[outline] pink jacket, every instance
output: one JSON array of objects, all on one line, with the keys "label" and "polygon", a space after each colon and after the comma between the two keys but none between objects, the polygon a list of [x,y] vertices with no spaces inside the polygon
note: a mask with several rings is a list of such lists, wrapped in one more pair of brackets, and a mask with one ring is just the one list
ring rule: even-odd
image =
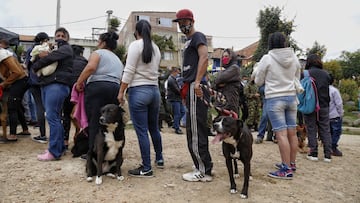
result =
[{"label": "pink jacket", "polygon": [[74,103],[75,105],[73,114],[73,118],[75,118],[80,125],[81,128],[83,129],[87,127],[88,125],[88,121],[85,109],[84,94],[84,92],[78,92],[75,87],[76,85],[74,84],[72,88],[70,101]]}]

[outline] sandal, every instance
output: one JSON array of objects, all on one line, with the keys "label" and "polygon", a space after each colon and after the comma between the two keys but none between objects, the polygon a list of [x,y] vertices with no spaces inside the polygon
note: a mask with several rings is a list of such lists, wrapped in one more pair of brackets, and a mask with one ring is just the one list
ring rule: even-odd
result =
[{"label": "sandal", "polygon": [[7,137],[7,141],[13,142],[11,141],[17,141],[17,136],[15,135],[10,135],[8,136]]}]

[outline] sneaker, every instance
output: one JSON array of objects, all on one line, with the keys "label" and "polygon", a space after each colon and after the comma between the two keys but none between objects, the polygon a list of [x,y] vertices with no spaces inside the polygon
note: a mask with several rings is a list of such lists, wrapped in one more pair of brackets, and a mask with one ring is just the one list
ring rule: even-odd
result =
[{"label": "sneaker", "polygon": [[331,156],[329,155],[325,155],[324,160],[322,161],[329,163],[331,162]]},{"label": "sneaker", "polygon": [[50,152],[46,150],[45,153],[37,155],[37,159],[40,161],[53,161],[58,159],[54,157]]},{"label": "sneaker", "polygon": [[204,174],[203,175],[200,171],[196,170],[195,171],[183,174],[182,176],[183,180],[191,182],[195,182],[199,181],[206,182],[211,182],[212,180],[212,176]]},{"label": "sneaker", "polygon": [[177,134],[183,134],[182,130],[180,129],[176,129],[175,132]]},{"label": "sneaker", "polygon": [[[296,172],[296,163],[291,162],[290,165],[290,169],[294,172]],[[275,163],[275,168],[280,169],[284,166],[283,165],[282,163],[277,163],[276,165]]]},{"label": "sneaker", "polygon": [[331,162],[331,158],[324,158],[324,160],[323,161],[327,163],[330,163]]},{"label": "sneaker", "polygon": [[306,158],[309,160],[314,161],[318,161],[318,157],[317,152],[310,152],[307,156]]},{"label": "sneaker", "polygon": [[157,168],[163,169],[164,167],[164,161],[162,160],[159,160],[155,161],[155,164]]},{"label": "sneaker", "polygon": [[36,136],[32,138],[33,141],[38,142],[44,144],[48,143],[47,142],[47,137],[45,136]]},{"label": "sneaker", "polygon": [[342,152],[336,148],[332,150],[332,154],[330,155],[335,156],[343,156]]},{"label": "sneaker", "polygon": [[282,164],[282,168],[277,171],[273,172],[271,172],[267,175],[270,177],[280,179],[291,180],[293,177],[293,173],[292,169],[288,168],[286,165]]},{"label": "sneaker", "polygon": [[259,144],[263,143],[263,139],[258,137],[257,139],[256,137],[255,144]]},{"label": "sneaker", "polygon": [[141,166],[135,169],[129,170],[128,173],[130,176],[139,177],[153,177],[153,171],[151,169],[147,171],[144,171],[144,170],[143,166]]},{"label": "sneaker", "polygon": [[83,160],[87,160],[87,154],[83,154],[79,157]]}]

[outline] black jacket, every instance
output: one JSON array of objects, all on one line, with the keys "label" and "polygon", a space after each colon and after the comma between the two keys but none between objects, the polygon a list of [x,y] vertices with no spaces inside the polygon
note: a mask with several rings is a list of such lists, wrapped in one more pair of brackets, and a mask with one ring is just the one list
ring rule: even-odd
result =
[{"label": "black jacket", "polygon": [[240,86],[241,88],[240,70],[239,66],[234,63],[228,67],[223,71],[218,73],[215,80],[215,89],[220,92],[225,96],[226,100],[225,106],[215,102],[216,106],[222,107],[228,110],[232,110],[237,113],[239,112]]},{"label": "black jacket", "polygon": [[313,66],[314,67],[310,67],[309,70],[310,76],[314,78],[317,88],[319,102],[320,108],[330,107],[329,106],[330,99],[329,94],[330,77],[328,73],[328,72],[320,68]]},{"label": "black jacket", "polygon": [[181,101],[180,90],[178,83],[175,77],[171,75],[169,75],[167,82],[167,100],[171,102],[172,101]]},{"label": "black jacket", "polygon": [[41,58],[35,62],[32,66],[33,71],[37,72],[40,69],[57,61],[58,65],[54,73],[48,76],[40,76],[39,80],[39,84],[42,85],[47,85],[53,83],[60,83],[65,84],[71,87],[72,80],[70,78],[72,77],[73,57],[73,51],[71,46],[66,42],[60,45],[59,45],[58,49],[51,52],[50,52],[48,56]]},{"label": "black jacket", "polygon": [[72,85],[76,82],[81,73],[85,67],[87,65],[88,61],[85,57],[81,56],[75,56],[74,61],[73,59],[72,81]]}]

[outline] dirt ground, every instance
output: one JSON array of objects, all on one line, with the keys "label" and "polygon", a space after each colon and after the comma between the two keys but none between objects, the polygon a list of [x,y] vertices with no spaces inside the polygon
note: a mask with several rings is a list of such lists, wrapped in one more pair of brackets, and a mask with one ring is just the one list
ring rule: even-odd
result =
[{"label": "dirt ground", "polygon": [[[124,163],[122,169],[125,178],[122,182],[105,176],[102,185],[98,186],[93,182],[87,182],[85,178],[85,161],[78,158],[73,158],[70,150],[59,161],[41,162],[36,160],[36,155],[46,149],[47,145],[33,142],[29,136],[20,137],[16,143],[0,144],[0,203],[17,202],[167,202],[266,202],[324,203],[339,202],[351,203],[360,202],[360,135],[342,135],[340,142],[340,149],[344,152],[344,157],[333,157],[331,164],[321,161],[315,162],[307,161],[304,154],[298,154],[297,161],[298,169],[293,180],[280,180],[267,177],[269,171],[275,170],[274,166],[280,159],[277,145],[271,142],[253,145],[252,171],[253,179],[250,183],[248,200],[240,199],[240,194],[229,194],[229,180],[221,150],[221,144],[210,144],[211,153],[214,165],[214,178],[212,182],[205,183],[199,182],[192,183],[183,181],[180,175],[192,169],[192,162],[186,146],[186,140],[185,135],[176,135],[171,128],[165,127],[162,132],[165,169],[154,168],[155,178],[137,178],[127,176],[127,170],[137,167],[140,162],[139,148],[134,130],[126,129],[126,142],[124,152]],[[239,192],[242,188],[242,164],[239,164],[241,178],[236,179]],[[34,137],[39,130],[31,127],[30,131]],[[319,158],[324,157],[321,152]]]}]

